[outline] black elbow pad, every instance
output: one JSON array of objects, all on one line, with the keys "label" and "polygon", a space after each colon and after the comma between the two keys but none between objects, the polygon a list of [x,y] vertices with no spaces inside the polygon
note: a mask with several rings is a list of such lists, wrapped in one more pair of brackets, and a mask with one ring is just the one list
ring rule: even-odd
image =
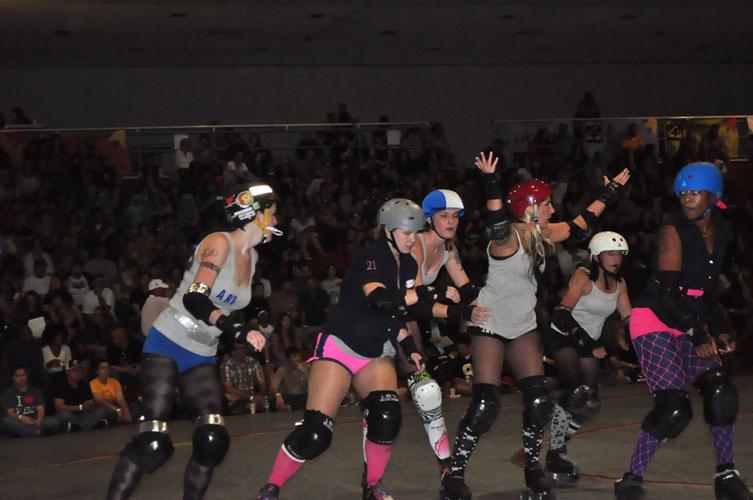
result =
[{"label": "black elbow pad", "polygon": [[369,305],[380,312],[395,315],[397,315],[400,310],[405,310],[405,295],[403,290],[396,290],[390,291],[383,287],[376,287],[367,297]]},{"label": "black elbow pad", "polygon": [[561,305],[555,308],[552,315],[551,327],[558,332],[565,335],[570,335],[581,327],[573,317],[571,310]]},{"label": "black elbow pad", "polygon": [[487,238],[490,240],[501,240],[506,238],[510,235],[512,221],[509,216],[509,214],[503,207],[502,209],[493,211],[488,211],[486,217],[486,228]]},{"label": "black elbow pad", "polygon": [[211,314],[216,308],[209,297],[199,292],[188,292],[183,297],[183,304],[187,311],[196,318],[203,321],[209,325],[209,318]]}]

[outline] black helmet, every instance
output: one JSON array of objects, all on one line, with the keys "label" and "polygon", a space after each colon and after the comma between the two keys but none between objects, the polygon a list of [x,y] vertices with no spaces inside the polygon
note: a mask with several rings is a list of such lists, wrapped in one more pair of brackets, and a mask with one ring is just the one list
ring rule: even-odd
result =
[{"label": "black helmet", "polygon": [[[229,223],[235,228],[242,228],[250,222],[257,221],[257,218],[264,215],[267,209],[271,208],[276,203],[277,198],[270,185],[258,183],[249,183],[234,186],[226,190],[224,200],[224,212]],[[262,221],[261,226],[266,225],[266,221]]]}]

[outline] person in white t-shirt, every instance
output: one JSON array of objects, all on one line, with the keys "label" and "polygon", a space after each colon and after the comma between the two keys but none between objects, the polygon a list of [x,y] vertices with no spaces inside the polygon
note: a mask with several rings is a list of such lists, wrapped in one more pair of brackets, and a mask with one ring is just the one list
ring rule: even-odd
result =
[{"label": "person in white t-shirt", "polygon": [[169,304],[169,300],[172,294],[168,284],[161,279],[157,278],[151,280],[148,285],[149,294],[141,310],[141,330],[143,335],[146,336],[150,328],[158,316]]},{"label": "person in white t-shirt", "polygon": [[180,141],[179,148],[175,153],[175,166],[177,170],[186,169],[186,171],[194,160],[194,156],[190,149],[191,149],[191,141],[189,138],[185,138]]},{"label": "person in white t-shirt", "polygon": [[330,265],[328,269],[328,275],[326,279],[321,282],[321,286],[327,294],[332,305],[334,305],[338,303],[342,280],[341,278],[337,277],[337,270],[334,265]]},{"label": "person in white t-shirt", "polygon": [[224,183],[226,186],[241,182],[248,182],[251,178],[251,174],[245,161],[243,152],[239,151],[235,156],[233,160],[228,161],[223,171]]},{"label": "person in white t-shirt", "polygon": [[108,307],[113,315],[114,313],[114,295],[112,290],[104,285],[104,278],[100,275],[96,275],[94,278],[94,288],[91,290],[84,296],[82,310],[83,314],[88,315],[93,315],[97,307]]},{"label": "person in white t-shirt", "polygon": [[51,256],[47,253],[43,251],[40,241],[34,241],[30,252],[24,255],[24,266],[25,276],[32,276],[34,273],[34,265],[36,260],[43,259],[47,264],[47,273],[51,275],[53,274],[54,270],[53,262]]},{"label": "person in white t-shirt", "polygon": [[28,291],[33,290],[42,297],[48,293],[50,287],[51,277],[47,271],[47,262],[41,258],[34,261],[33,270],[33,274],[24,278],[22,290],[24,293]]},{"label": "person in white t-shirt", "polygon": [[84,297],[90,290],[88,281],[83,274],[82,266],[80,262],[76,262],[72,267],[71,274],[66,281],[66,288],[73,299],[74,303],[79,307],[83,306]]},{"label": "person in white t-shirt", "polygon": [[72,359],[71,352],[69,346],[64,344],[64,330],[60,328],[56,328],[50,332],[49,344],[42,348],[44,367],[47,373],[52,374],[62,373]]}]

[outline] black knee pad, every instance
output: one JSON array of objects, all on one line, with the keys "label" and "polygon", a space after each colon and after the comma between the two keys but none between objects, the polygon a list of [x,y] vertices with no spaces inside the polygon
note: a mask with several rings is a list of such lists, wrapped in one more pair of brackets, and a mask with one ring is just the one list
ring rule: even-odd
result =
[{"label": "black knee pad", "polygon": [[498,390],[497,385],[480,383],[473,385],[473,392],[471,402],[466,413],[461,422],[461,427],[467,427],[477,435],[480,435],[488,432],[496,419],[500,409]]},{"label": "black knee pad", "polygon": [[555,404],[550,392],[546,389],[544,381],[544,376],[531,376],[519,381],[518,385],[522,393],[524,406],[523,421],[524,425],[534,425],[544,427],[548,425],[551,419],[554,409]]},{"label": "black knee pad", "polygon": [[657,391],[654,396],[654,407],[645,417],[642,424],[642,428],[647,432],[659,439],[673,439],[678,437],[691,420],[693,415],[692,408],[688,393],[684,390],[670,389]]},{"label": "black knee pad", "polygon": [[706,371],[699,376],[695,383],[703,398],[704,404],[704,415],[706,423],[715,426],[725,426],[735,424],[739,406],[739,402],[738,391],[729,375],[719,368]]},{"label": "black knee pad", "polygon": [[398,435],[401,425],[401,406],[396,392],[392,391],[372,391],[368,395],[364,402],[364,415],[367,425],[367,432],[366,436],[368,440],[378,444],[392,444]]},{"label": "black knee pad", "polygon": [[575,386],[564,387],[558,400],[559,405],[566,411],[575,416],[580,416],[587,409],[587,405],[591,396],[590,389],[587,385],[583,384]]},{"label": "black knee pad", "polygon": [[219,465],[223,460],[229,448],[230,442],[230,437],[223,425],[213,424],[204,424],[197,427],[193,434],[193,452],[192,457],[195,462],[204,467],[213,467]]},{"label": "black knee pad", "polygon": [[302,421],[296,423],[296,427],[287,437],[284,442],[284,447],[288,454],[298,460],[310,460],[316,457],[322,453],[330,446],[332,438],[334,424],[331,418],[316,410],[306,410]]},{"label": "black knee pad", "polygon": [[140,433],[132,439],[125,449],[123,455],[129,459],[138,466],[140,470],[149,474],[155,471],[169,460],[174,451],[174,448],[169,434],[161,432],[153,432],[149,431]]}]

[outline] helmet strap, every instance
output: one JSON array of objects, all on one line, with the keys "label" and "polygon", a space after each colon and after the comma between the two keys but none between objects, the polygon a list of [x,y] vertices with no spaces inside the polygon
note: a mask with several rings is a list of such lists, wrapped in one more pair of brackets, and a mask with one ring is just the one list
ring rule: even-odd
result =
[{"label": "helmet strap", "polygon": [[433,218],[431,217],[427,217],[427,223],[431,229],[441,240],[446,241],[447,241],[447,238],[445,238],[437,231],[435,226],[433,223]]},{"label": "helmet strap", "polygon": [[410,253],[410,252],[405,253],[400,251],[400,250],[397,244],[394,235],[394,231],[397,229],[393,229],[388,231],[386,238],[391,247],[400,255],[406,255]]}]

